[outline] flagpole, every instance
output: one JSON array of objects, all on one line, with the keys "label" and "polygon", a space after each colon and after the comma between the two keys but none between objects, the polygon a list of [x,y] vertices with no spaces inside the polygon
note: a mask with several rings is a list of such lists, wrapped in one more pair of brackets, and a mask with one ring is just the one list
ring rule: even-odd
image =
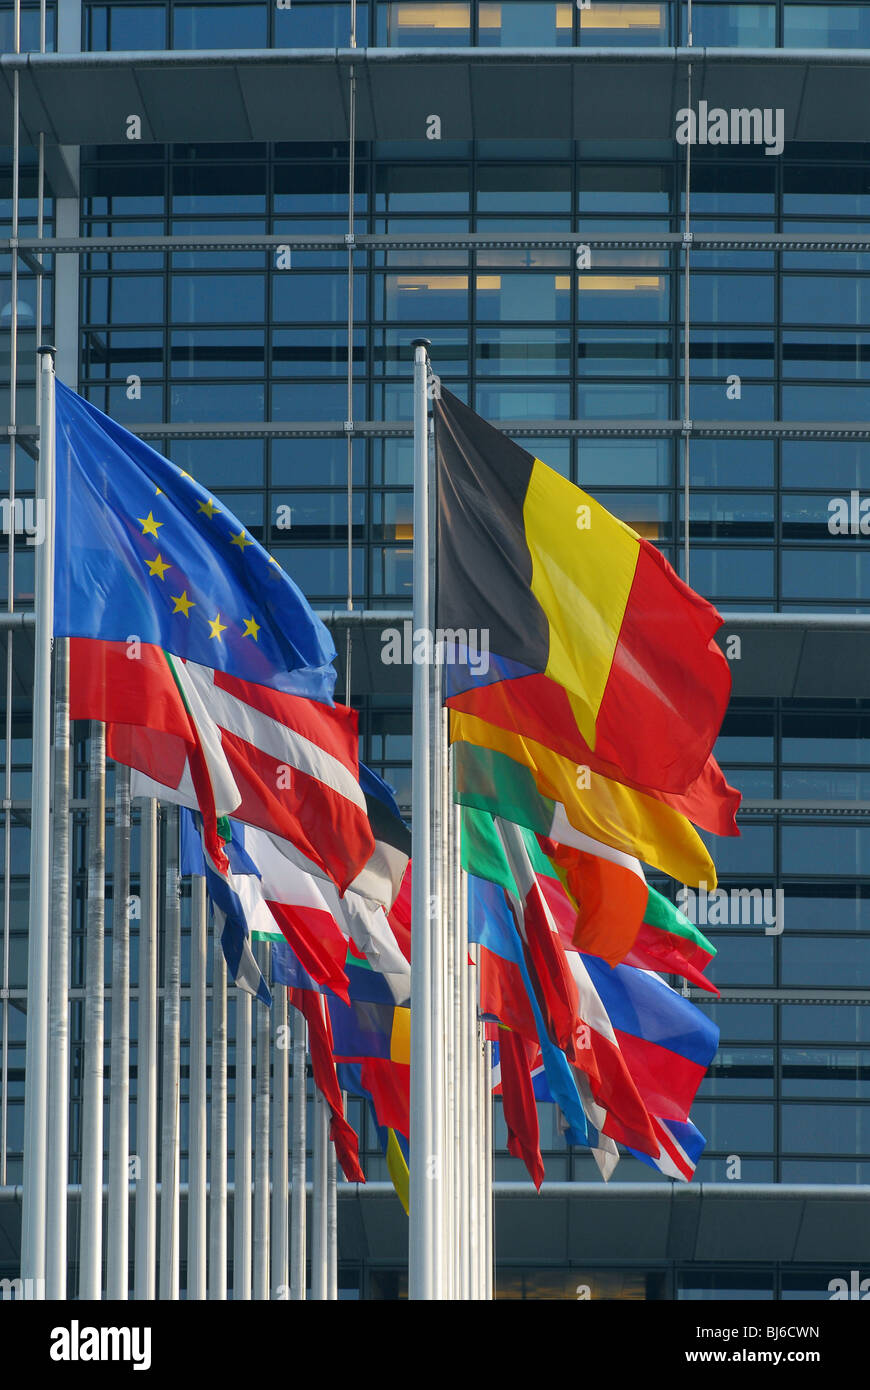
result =
[{"label": "flagpole", "polygon": [[227,1292],[227,971],[220,938],[221,931],[215,916],[213,963],[212,1014],[210,1168],[209,1211],[209,1252],[208,1291],[210,1301],[226,1301]]},{"label": "flagpole", "polygon": [[453,815],[455,934],[457,993],[457,1122],[458,1130],[456,1147],[457,1163],[458,1246],[460,1252],[457,1297],[465,1302],[471,1298],[470,1263],[468,1241],[470,1213],[470,1169],[472,1149],[470,1142],[469,1109],[469,1069],[471,1053],[469,1037],[469,976],[464,874],[461,865],[461,808],[457,805],[452,808]]},{"label": "flagpole", "polygon": [[[44,504],[46,542],[38,547],[35,565],[35,637],[30,857],[30,907],[28,937],[25,1118],[22,1221],[22,1277],[41,1281],[45,1279],[47,1174],[50,864],[46,849],[50,842],[51,818],[51,648],[53,625],[53,585],[54,429],[54,348],[45,346],[37,349],[40,390],[40,437],[37,496]],[[16,292],[13,270],[13,315]],[[15,439],[11,441],[14,462]],[[7,746],[7,762],[12,754]]]},{"label": "flagpole", "polygon": [[[327,1145],[327,1179],[326,1202],[327,1254],[327,1297],[329,1301],[338,1301],[338,1223],[337,1200],[337,1160],[334,1142],[329,1141]],[[346,1095],[342,1093],[343,1108],[346,1113]]]},{"label": "flagpole", "polygon": [[492,1042],[484,1042],[484,1120],[483,1130],[484,1142],[484,1171],[485,1231],[484,1282],[483,1297],[490,1302],[494,1297],[494,1209],[493,1186],[493,1108],[491,1078],[491,1064]]},{"label": "flagpole", "polygon": [[165,820],[164,887],[165,903],[164,939],[165,943],[164,978],[163,1072],[161,1161],[159,1296],[161,1300],[179,1300],[180,1107],[180,918],[178,840],[178,807],[171,804],[166,807]]},{"label": "flagpole", "polygon": [[55,640],[55,741],[51,863],[53,928],[51,944],[50,1045],[46,1228],[46,1298],[53,1300],[67,1299],[69,1100],[69,995],[70,869],[69,782],[70,774],[69,711],[69,639],[61,638]]},{"label": "flagpole", "polygon": [[479,1110],[478,1024],[476,1002],[474,990],[470,988],[468,1014],[468,1101],[467,1116],[469,1151],[469,1165],[467,1171],[469,1199],[468,1250],[469,1274],[469,1298],[476,1301],[481,1297],[480,1276],[480,1251],[482,1210],[480,1176],[480,1143],[478,1117]]},{"label": "flagpole", "polygon": [[116,763],[113,841],[113,932],[111,1017],[112,1022],[110,1088],[109,1190],[107,1216],[108,1255],[107,1268],[107,1298],[127,1301],[129,1274],[129,1150],[130,968],[129,919],[128,905],[130,870],[130,828],[131,824],[130,769]]},{"label": "flagpole", "polygon": [[[257,1000],[256,1006],[256,1088],[255,1133],[256,1174],[255,1178],[253,1296],[256,1301],[269,1301],[270,1144],[269,1119],[271,1011]],[[268,979],[270,949],[267,942],[260,942],[257,951],[258,963],[264,978]]]},{"label": "flagpole", "polygon": [[307,1107],[306,1022],[301,1013],[294,1009],[293,1016],[292,1140],[291,1144],[292,1162],[291,1261],[291,1301],[306,1301],[306,1246],[307,1242],[306,1161],[306,1117]]},{"label": "flagpole", "polygon": [[208,938],[207,927],[207,901],[205,877],[195,873],[191,879],[191,948],[190,1069],[189,1094],[189,1140],[187,1254],[187,1300],[203,1301],[206,1297],[206,1270],[207,1099],[207,1024],[206,987]]},{"label": "flagpole", "polygon": [[79,1298],[83,1300],[99,1300],[102,1295],[103,1136],[104,1056],[105,784],[105,725],[94,720],[90,725],[88,824],[87,928],[85,1002],[85,1030],[82,1123],[81,1239],[80,1244]]},{"label": "flagpole", "polygon": [[326,1301],[327,1292],[326,1249],[326,1205],[325,1201],[327,1170],[327,1137],[326,1104],[319,1090],[315,1086],[313,1123],[314,1127],[312,1154],[312,1228],[311,1251],[311,1300]]},{"label": "flagpole", "polygon": [[135,1209],[134,1293],[136,1301],[153,1301],[156,1289],[157,1093],[157,937],[158,915],[157,844],[157,802],[149,797],[142,802],[140,821],[140,913],[139,926],[136,1144],[138,1163]]},{"label": "flagpole", "polygon": [[286,1297],[289,1281],[289,1215],[288,1192],[289,1173],[288,1148],[288,1093],[289,1087],[288,1008],[286,988],[273,989],[273,1041],[272,1172],[271,1279],[271,1298]]},{"label": "flagpole", "polygon": [[237,988],[235,992],[235,1070],[236,1074],[233,1221],[233,1301],[251,1301],[251,1109],[252,1105],[251,1054],[252,1050],[251,1029],[251,1007],[252,997],[247,991]]},{"label": "flagpole", "polygon": [[[411,1036],[409,1206],[409,1298],[430,1301],[435,1295],[434,1264],[437,1257],[433,1185],[430,1168],[435,1132],[435,1098],[433,1094],[431,973],[430,858],[431,799],[430,792],[430,665],[416,662],[413,667],[412,710],[412,832],[414,836],[412,894]],[[426,377],[428,340],[418,339],[413,342],[415,353],[414,384],[414,503],[413,630],[431,632],[429,593],[428,411]]]}]

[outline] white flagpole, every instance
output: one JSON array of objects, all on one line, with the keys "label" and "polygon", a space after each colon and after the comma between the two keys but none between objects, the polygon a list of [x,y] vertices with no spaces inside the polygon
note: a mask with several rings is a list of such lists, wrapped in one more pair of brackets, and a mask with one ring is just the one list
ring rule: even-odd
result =
[{"label": "white flagpole", "polygon": [[157,840],[157,802],[150,797],[142,802],[141,816],[140,885],[140,914],[139,928],[136,1144],[138,1164],[135,1209],[134,1293],[136,1301],[153,1301],[156,1291],[156,1228],[157,1150],[157,941],[158,917]]},{"label": "white flagpole", "polygon": [[161,1154],[160,1241],[159,1296],[161,1300],[179,1300],[180,1128],[180,917],[178,842],[178,807],[168,804],[165,815],[165,908],[164,931],[165,948],[164,979],[163,1076]]},{"label": "white flagpole", "polygon": [[102,1294],[103,1142],[104,1050],[105,786],[105,729],[102,723],[93,720],[90,726],[88,831],[87,932],[85,1002],[85,1046],[82,1115],[82,1159],[79,1297],[83,1300],[99,1300]]},{"label": "white flagpole", "polygon": [[[54,348],[42,347],[37,350],[40,391],[40,437],[37,495],[44,507],[46,543],[38,548],[35,567],[35,641],[30,861],[30,909],[28,935],[28,973],[25,1111],[21,1276],[38,1282],[30,1286],[42,1291],[46,1268],[46,1207],[47,1185],[50,868],[46,847],[50,844],[51,816],[51,646],[53,626],[53,549],[55,389]],[[13,313],[16,291],[13,271]]]},{"label": "white flagpole", "polygon": [[[455,1190],[457,1233],[456,1240],[458,1255],[456,1298],[465,1301],[470,1297],[470,1264],[468,1255],[469,1177],[470,1152],[467,1117],[469,1048],[468,1029],[468,999],[467,922],[464,907],[464,884],[461,863],[460,807],[451,805],[453,848],[453,887],[455,979],[454,1024],[456,1043],[455,1073],[456,1079],[455,1121],[456,1125],[455,1148],[456,1169]],[[451,796],[453,788],[453,762],[451,754],[450,777]]]},{"label": "white flagpole", "polygon": [[457,971],[459,978],[459,1070],[460,1084],[458,1108],[459,1122],[459,1212],[461,1255],[461,1279],[458,1297],[465,1301],[471,1299],[471,1261],[469,1251],[470,1223],[470,1189],[472,1145],[470,1127],[470,1086],[469,1071],[473,1052],[470,1039],[469,1018],[470,1003],[467,934],[467,916],[465,908],[465,877],[461,870],[460,808],[456,805],[453,809],[458,879],[458,897],[456,942],[457,946]]},{"label": "white flagpole", "polygon": [[469,1196],[469,1234],[468,1247],[470,1300],[478,1300],[482,1296],[480,1279],[481,1261],[480,1254],[482,1210],[480,1172],[481,1157],[479,1117],[480,1085],[479,1087],[477,995],[472,976],[470,980],[468,1018],[468,1046],[469,1050],[468,1089],[469,1166],[467,1172]]},{"label": "white flagpole", "polygon": [[306,1039],[307,1025],[301,1013],[294,1009],[293,1016],[292,1134],[291,1148],[292,1162],[291,1263],[291,1301],[302,1301],[306,1300],[307,1224],[306,1179],[307,1173],[306,1137],[307,1093]]},{"label": "white flagpole", "polygon": [[191,879],[191,996],[190,1019],[189,1146],[187,1225],[187,1300],[201,1301],[206,1299],[207,1250],[206,1235],[207,1135],[207,1051],[206,988],[208,939],[207,930],[207,902],[205,878],[195,873]]},{"label": "white flagpole", "polygon": [[[409,1264],[409,1298],[429,1301],[435,1296],[436,1230],[431,1168],[437,1109],[433,1092],[431,943],[433,919],[430,915],[431,872],[430,867],[431,790],[430,783],[430,699],[431,667],[423,662],[413,664],[412,719],[412,830],[413,834],[411,1012]],[[428,409],[426,376],[428,340],[420,339],[414,341],[414,510],[413,629],[431,632],[429,589]]]},{"label": "white flagpole", "polygon": [[271,1298],[285,1298],[288,1290],[289,1280],[289,1214],[288,1191],[289,1174],[288,1129],[289,1053],[288,1005],[286,989],[282,986],[273,990],[273,1020],[272,1182],[271,1269]]},{"label": "white flagpole", "polygon": [[313,1187],[312,1210],[311,1275],[311,1299],[325,1302],[328,1292],[327,1265],[327,1212],[326,1205],[328,1132],[327,1105],[320,1091],[315,1088],[313,1150],[312,1163],[312,1181]]},{"label": "white flagpole", "polygon": [[[337,1199],[337,1158],[334,1143],[328,1141],[327,1149],[326,1227],[327,1231],[327,1297],[329,1301],[338,1301],[338,1222]],[[346,1098],[343,1094],[343,1101],[346,1108]]]},{"label": "white flagpole", "polygon": [[220,940],[221,930],[215,918],[212,1005],[210,1179],[209,1204],[209,1267],[208,1278],[209,1300],[225,1301],[227,1297],[227,980],[226,964]]},{"label": "white flagpole", "polygon": [[484,1257],[481,1280],[481,1298],[492,1300],[495,1275],[493,1268],[493,1255],[495,1251],[495,1211],[492,1204],[492,1042],[483,1042],[482,1052],[482,1086],[481,1103],[484,1110],[484,1122],[481,1127],[484,1140],[484,1153],[482,1157],[482,1172],[484,1176],[482,1183],[482,1194],[484,1198]]},{"label": "white flagpole", "polygon": [[237,988],[235,992],[236,1029],[235,1034],[235,1071],[236,1075],[233,1222],[233,1301],[251,1301],[251,1185],[252,1171],[251,1138],[252,1083],[251,996],[248,992]]},{"label": "white flagpole", "polygon": [[61,637],[55,641],[55,728],[54,803],[52,822],[52,909],[54,922],[51,945],[50,1045],[47,1197],[46,1216],[46,1298],[53,1300],[67,1300],[69,1102],[69,1020],[70,842],[69,803],[70,753],[69,706],[69,640]]},{"label": "white flagpole", "polygon": [[112,976],[109,1171],[109,1186],[107,1220],[108,1253],[107,1268],[107,1298],[127,1301],[129,1274],[129,1157],[130,957],[128,898],[130,874],[130,828],[131,822],[130,769],[116,763],[113,844],[113,937]]},{"label": "white flagpole", "polygon": [[[258,1001],[254,1005],[256,1013],[256,1068],[255,1151],[256,1171],[254,1193],[253,1296],[256,1301],[269,1301],[270,1140],[269,1130],[271,1011]],[[257,951],[258,963],[264,978],[268,980],[270,947],[267,942],[260,942]]]}]

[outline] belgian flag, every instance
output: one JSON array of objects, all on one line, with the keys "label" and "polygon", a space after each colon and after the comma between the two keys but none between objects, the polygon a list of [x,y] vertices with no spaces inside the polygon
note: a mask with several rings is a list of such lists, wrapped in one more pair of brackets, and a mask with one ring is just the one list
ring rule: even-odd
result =
[{"label": "belgian flag", "polygon": [[[661,553],[579,488],[519,447],[443,388],[434,404],[438,494],[438,563],[437,626],[451,634],[460,660],[447,666],[447,705],[550,746],[557,733],[562,751],[586,752],[637,787],[684,795],[712,771],[707,766],[731,692],[728,662],[712,638],[723,622],[716,609],[681,580]],[[488,644],[488,664],[468,654],[477,651],[482,631]]]}]

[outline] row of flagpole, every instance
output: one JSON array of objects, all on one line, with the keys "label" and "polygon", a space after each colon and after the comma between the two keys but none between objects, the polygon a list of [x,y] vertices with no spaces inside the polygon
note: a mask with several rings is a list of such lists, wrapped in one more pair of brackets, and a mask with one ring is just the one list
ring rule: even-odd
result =
[{"label": "row of flagpole", "polygon": [[[165,809],[162,845],[155,802],[145,801],[141,812],[139,895],[130,894],[130,771],[115,769],[107,1207],[104,1222],[105,962],[105,729],[93,722],[90,733],[84,1056],[81,1078],[81,1192],[78,1296],[87,1299],[128,1297],[131,1193],[135,1194],[133,1296],[177,1300],[182,1289],[181,1228],[182,1003],[178,808]],[[476,969],[470,958],[457,810],[452,806],[447,728],[438,665],[414,666],[413,719],[413,917],[409,1293],[412,1298],[480,1298],[491,1296],[491,1188],[489,1059],[478,1019]],[[66,1296],[68,1263],[70,792],[67,641],[55,644],[54,814],[51,818],[51,545],[46,545],[37,565],[30,947],[22,1275],[46,1282],[47,1297]],[[232,1223],[233,1298],[305,1297],[305,1027],[300,1018],[293,1025],[292,1109],[288,1133],[288,1030],[240,991],[234,992],[235,1118]],[[207,1145],[207,914],[204,881],[194,878],[191,898],[188,1200],[185,1291],[188,1298],[227,1297],[228,1006],[225,965],[215,943],[211,1025],[211,1143]],[[328,1108],[318,1095],[314,1106],[311,1277],[313,1298],[337,1298],[337,1194],[334,1150],[328,1139]],[[433,560],[426,344],[415,349],[415,627],[432,631]],[[47,535],[53,534],[54,354],[46,348],[40,354],[40,493],[46,499]],[[139,917],[135,1155],[130,1153],[130,912]],[[158,964],[163,983],[160,1109],[158,1114]],[[163,884],[164,960],[157,962],[160,873]]]},{"label": "row of flagpole", "polygon": [[479,1019],[477,968],[469,946],[466,881],[461,865],[459,811],[452,804],[452,768],[433,609],[436,580],[433,543],[436,501],[433,485],[428,400],[433,380],[426,339],[414,341],[414,528],[413,629],[430,633],[431,663],[414,663],[412,694],[412,829],[413,833],[411,1003],[411,1121],[409,1247],[409,1297],[416,1300],[492,1298],[492,1204],[490,1056]]},{"label": "row of flagpole", "polygon": [[[69,1288],[70,1094],[70,791],[69,642],[58,638],[52,658],[54,351],[40,350],[40,452],[37,491],[46,503],[46,540],[37,563],[33,766],[24,1177],[21,1273],[38,1296],[126,1299],[130,1294],[131,1194],[135,1194],[132,1292],[135,1299],[179,1298],[181,1290],[181,915],[177,808],[166,808],[162,873],[164,906],[162,1112],[158,1115],[158,928],[160,896],[158,807],[151,799],[141,805],[139,895],[130,895],[132,825],[129,769],[115,766],[108,1162],[108,1192],[104,1188],[106,770],[104,725],[91,723],[88,787],[84,1053],[81,1075],[81,1160],[77,1291]],[[246,1298],[255,1297],[306,1297],[306,1074],[304,1021],[294,1024],[292,1226],[288,1229],[288,1100],[287,997],[279,990],[274,1019],[257,1007],[255,1175],[251,1173],[251,996],[240,990],[235,994],[236,1118],[233,1297]],[[227,998],[225,962],[216,936],[212,988],[211,1185],[207,1185],[207,914],[204,879],[192,880],[189,1102],[189,1155],[185,1293],[188,1298],[227,1298]],[[326,1156],[326,1177],[314,1196],[326,1215],[320,1270],[314,1268],[315,1296],[337,1298],[337,1237],[335,1167]],[[130,919],[139,917],[135,1154],[130,1152]],[[273,1057],[275,1129],[269,1127]],[[324,1123],[319,1131],[323,1154],[330,1148]],[[54,740],[51,744],[52,665],[54,678]]]}]

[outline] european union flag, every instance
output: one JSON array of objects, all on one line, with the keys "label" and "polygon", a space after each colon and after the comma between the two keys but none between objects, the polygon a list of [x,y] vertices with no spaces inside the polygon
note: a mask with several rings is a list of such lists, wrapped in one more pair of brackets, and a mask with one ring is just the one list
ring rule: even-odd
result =
[{"label": "european union flag", "polygon": [[333,641],[297,586],[229,510],[187,474],[58,381],[56,388],[56,488],[55,635],[126,643],[132,636],[183,658],[256,683],[331,704],[335,678]]}]

